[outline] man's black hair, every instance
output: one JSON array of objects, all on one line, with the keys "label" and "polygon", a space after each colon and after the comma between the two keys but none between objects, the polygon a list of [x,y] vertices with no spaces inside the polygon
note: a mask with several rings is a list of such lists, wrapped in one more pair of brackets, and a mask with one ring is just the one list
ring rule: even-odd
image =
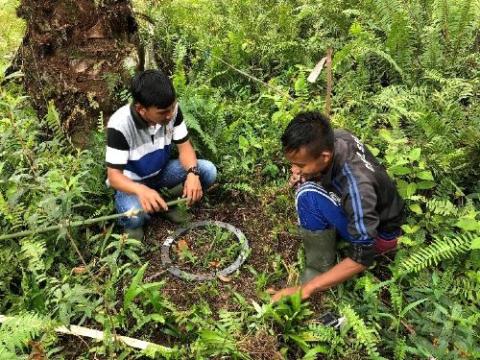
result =
[{"label": "man's black hair", "polygon": [[154,106],[163,109],[167,108],[175,101],[176,97],[175,91],[172,83],[168,76],[159,70],[146,70],[136,74],[131,81],[130,91],[135,103],[138,103],[146,107]]},{"label": "man's black hair", "polygon": [[300,148],[305,147],[310,154],[315,157],[320,156],[323,151],[333,151],[334,145],[334,137],[333,130],[330,124],[328,117],[319,112],[303,112],[296,115],[287,126],[281,138],[284,152],[288,153],[300,150]]}]

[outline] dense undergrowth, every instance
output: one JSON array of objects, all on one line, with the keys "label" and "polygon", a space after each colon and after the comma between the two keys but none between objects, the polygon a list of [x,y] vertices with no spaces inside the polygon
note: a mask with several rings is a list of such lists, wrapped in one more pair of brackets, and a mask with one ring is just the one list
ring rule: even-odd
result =
[{"label": "dense undergrowth", "polygon": [[[153,53],[158,64],[171,73],[199,153],[215,162],[219,167],[221,191],[258,198],[284,187],[288,171],[280,151],[279,136],[292,115],[302,109],[324,109],[326,93],[326,70],[313,85],[306,80],[311,68],[333,48],[332,122],[357,134],[381,160],[396,181],[410,211],[400,248],[383,279],[372,270],[324,295],[324,307],[346,317],[346,324],[337,331],[319,324],[309,307],[296,298],[276,306],[239,297],[239,312],[223,311],[213,317],[207,303],[182,312],[162,296],[162,282],[143,284],[142,252],[148,250],[139,242],[121,237],[110,224],[29,236],[0,242],[0,314],[16,316],[0,328],[0,359],[25,358],[38,347],[51,358],[67,357],[53,328],[60,324],[88,324],[112,333],[148,335],[158,331],[175,340],[167,347],[150,348],[147,355],[174,358],[255,358],[245,345],[245,339],[266,334],[278,340],[272,357],[405,359],[434,357],[438,359],[480,358],[479,320],[480,262],[480,166],[480,5],[478,0],[356,1],[341,0],[325,1],[205,1],[173,0],[161,2],[137,1],[142,40]],[[0,88],[0,226],[2,234],[112,213],[111,191],[104,186],[103,139],[101,120],[91,148],[77,151],[60,131],[60,120],[52,105],[46,119],[37,119],[21,89],[11,82]],[[15,2],[0,1],[8,5],[0,14],[7,20],[1,36],[9,40],[1,47],[3,71],[21,35],[12,11]],[[90,344],[91,357],[137,358],[143,354],[107,341]],[[277,200],[280,208],[285,199],[282,194]]]}]

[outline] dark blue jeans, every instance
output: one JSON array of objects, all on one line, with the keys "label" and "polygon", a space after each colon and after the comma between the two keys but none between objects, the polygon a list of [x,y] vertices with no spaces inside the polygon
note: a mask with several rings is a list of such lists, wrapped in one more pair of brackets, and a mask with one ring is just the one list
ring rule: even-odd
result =
[{"label": "dark blue jeans", "polygon": [[[149,181],[142,181],[142,183],[156,190],[163,188],[171,188],[186,181],[187,174],[185,170],[181,165],[179,160],[170,160],[166,166],[155,180],[155,182]],[[134,209],[141,209],[142,207],[136,195],[125,193],[120,191],[116,191],[115,198],[115,205],[118,213],[122,213]],[[214,164],[207,160],[199,159],[197,164],[199,169],[202,188],[205,190],[211,186],[215,181],[217,174],[217,170]],[[120,218],[119,223],[126,228],[136,228],[144,225],[145,221],[149,220],[150,216],[146,213],[142,213],[134,217],[126,217]]]}]

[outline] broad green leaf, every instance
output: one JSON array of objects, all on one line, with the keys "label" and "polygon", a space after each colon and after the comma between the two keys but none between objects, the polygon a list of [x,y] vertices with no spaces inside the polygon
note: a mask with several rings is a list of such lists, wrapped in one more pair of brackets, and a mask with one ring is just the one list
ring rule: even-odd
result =
[{"label": "broad green leaf", "polygon": [[431,172],[427,170],[423,171],[421,171],[416,174],[416,177],[422,180],[427,180],[432,181],[434,180],[433,176]]},{"label": "broad green leaf", "polygon": [[308,90],[307,85],[307,84],[304,77],[302,76],[295,81],[294,87],[296,95],[301,95],[307,91]]},{"label": "broad green leaf", "polygon": [[474,238],[471,244],[471,248],[472,250],[479,249],[480,249],[480,237],[475,237],[477,238]]},{"label": "broad green leaf", "polygon": [[372,146],[366,145],[369,151],[375,156],[377,156],[380,152],[381,151],[377,148]]},{"label": "broad green leaf", "polygon": [[421,153],[421,149],[419,148],[415,148],[411,150],[409,154],[409,157],[411,161],[418,161],[420,158]]},{"label": "broad green leaf", "polygon": [[474,219],[470,218],[463,218],[459,220],[455,225],[463,230],[468,231],[480,231],[480,222]]},{"label": "broad green leaf", "polygon": [[145,272],[148,265],[148,261],[139,269],[133,278],[131,283],[126,292],[125,293],[124,297],[123,306],[124,310],[127,310],[129,306],[135,298],[137,296],[142,292],[141,285],[143,278]]},{"label": "broad green leaf", "polygon": [[404,166],[403,166],[396,165],[389,168],[390,172],[394,175],[406,175],[412,173],[412,168]]},{"label": "broad green leaf", "polygon": [[381,137],[388,142],[388,143],[393,142],[393,137],[392,139],[391,131],[390,131],[386,129],[380,129],[378,133],[380,136]]},{"label": "broad green leaf", "polygon": [[420,228],[420,226],[416,225],[411,226],[407,224],[405,224],[401,226],[402,230],[407,234],[411,234],[417,232]]},{"label": "broad green leaf", "polygon": [[415,203],[410,205],[409,206],[410,210],[415,213],[418,214],[422,214],[423,212],[419,204]]},{"label": "broad green leaf", "polygon": [[417,189],[422,190],[434,188],[433,187],[437,184],[433,181],[428,181],[424,180],[426,181],[420,181],[416,183],[417,185]]},{"label": "broad green leaf", "polygon": [[422,298],[424,299],[420,299],[412,303],[411,303],[403,309],[400,315],[400,317],[404,317],[408,312],[422,303],[430,299],[426,298]]},{"label": "broad green leaf", "polygon": [[158,323],[165,324],[165,319],[162,315],[158,314],[152,314],[151,316],[152,320],[153,320]]},{"label": "broad green leaf", "polygon": [[397,182],[398,190],[400,194],[403,198],[408,199],[416,193],[417,188],[415,183],[406,183],[408,182],[402,180],[398,180]]},{"label": "broad green leaf", "polygon": [[302,359],[303,360],[314,360],[318,358],[317,355],[317,354],[322,353],[328,353],[328,348],[325,346],[319,345],[317,346],[316,346],[307,351]]},{"label": "broad green leaf", "polygon": [[248,150],[249,144],[248,140],[242,135],[240,135],[239,138],[239,145],[240,149],[244,151],[245,153]]}]

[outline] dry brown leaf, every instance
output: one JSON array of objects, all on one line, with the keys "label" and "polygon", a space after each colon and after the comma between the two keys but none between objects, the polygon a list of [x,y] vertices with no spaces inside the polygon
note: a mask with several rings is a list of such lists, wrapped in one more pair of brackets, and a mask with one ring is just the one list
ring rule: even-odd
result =
[{"label": "dry brown leaf", "polygon": [[177,253],[180,253],[184,251],[189,250],[189,246],[186,240],[184,239],[180,239],[177,244],[176,249]]},{"label": "dry brown leaf", "polygon": [[77,266],[79,267],[75,267],[72,269],[72,273],[76,275],[79,275],[85,273],[87,270],[85,266]]},{"label": "dry brown leaf", "polygon": [[46,356],[42,345],[41,344],[41,343],[33,341],[29,341],[29,344],[32,348],[32,350],[30,354],[28,359],[31,360],[42,360],[46,359]]},{"label": "dry brown leaf", "polygon": [[232,279],[230,277],[219,274],[219,275],[216,276],[223,282],[230,282]]},{"label": "dry brown leaf", "polygon": [[209,266],[214,268],[218,268],[220,266],[220,262],[215,260],[210,262],[209,261]]}]

